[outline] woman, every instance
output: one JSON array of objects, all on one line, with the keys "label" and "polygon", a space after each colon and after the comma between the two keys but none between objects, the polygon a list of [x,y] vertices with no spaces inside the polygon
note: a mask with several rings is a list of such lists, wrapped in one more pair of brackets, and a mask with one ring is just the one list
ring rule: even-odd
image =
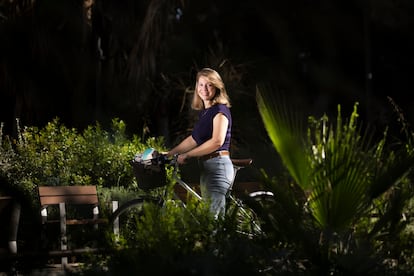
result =
[{"label": "woman", "polygon": [[194,95],[191,107],[196,110],[200,110],[199,118],[193,129],[192,133],[179,144],[168,152],[168,156],[179,154],[177,159],[180,164],[184,164],[189,158],[198,158],[200,170],[200,185],[202,197],[210,201],[210,209],[215,217],[224,215],[226,195],[234,176],[234,171],[229,152],[231,135],[232,119],[230,109],[230,101],[224,84],[220,76],[215,70],[208,68],[204,68],[197,73]]}]

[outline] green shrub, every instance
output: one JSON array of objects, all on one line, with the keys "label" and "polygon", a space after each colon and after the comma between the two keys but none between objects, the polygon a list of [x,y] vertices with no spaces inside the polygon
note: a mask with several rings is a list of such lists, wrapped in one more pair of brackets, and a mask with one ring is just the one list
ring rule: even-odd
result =
[{"label": "green shrub", "polygon": [[[131,274],[172,275],[228,275],[232,273],[243,275],[253,275],[259,270],[257,260],[262,257],[261,252],[265,247],[259,246],[256,241],[245,235],[239,235],[231,229],[225,228],[225,221],[215,221],[209,210],[208,205],[193,198],[189,198],[186,207],[182,208],[181,202],[167,198],[163,207],[149,203],[144,206],[144,212],[136,214],[135,218],[131,217],[129,226],[115,246],[116,250],[106,259],[106,267],[115,275]],[[98,263],[103,260],[94,260]]]},{"label": "green shrub", "polygon": [[111,131],[103,130],[99,124],[88,127],[80,133],[76,128],[68,128],[59,122],[58,117],[41,128],[33,126],[21,128],[18,120],[17,123],[18,134],[16,140],[2,133],[3,124],[0,130],[0,175],[9,181],[14,188],[19,190],[36,199],[37,187],[44,185],[96,185],[103,188],[122,187],[132,190],[138,186],[128,162],[138,152],[148,147],[154,147],[162,151],[163,143],[163,138],[149,138],[145,142],[136,136],[130,137],[126,136],[126,124],[121,120],[113,118]]}]

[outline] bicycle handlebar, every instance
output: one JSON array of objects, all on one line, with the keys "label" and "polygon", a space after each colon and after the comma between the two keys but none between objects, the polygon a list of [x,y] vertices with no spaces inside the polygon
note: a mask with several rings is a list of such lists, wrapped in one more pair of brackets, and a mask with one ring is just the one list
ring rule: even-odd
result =
[{"label": "bicycle handlebar", "polygon": [[167,157],[167,155],[165,154],[160,154],[157,158],[158,163],[162,164],[166,164],[175,165],[173,164],[177,163],[177,159],[179,154],[175,154],[175,155],[171,157]]},{"label": "bicycle handlebar", "polygon": [[[177,160],[179,155],[179,153],[175,154],[171,157],[167,157],[167,154],[160,154],[152,160],[152,164],[161,165],[170,165],[174,166],[176,171],[178,170],[179,164]],[[232,158],[231,160],[233,164],[233,166],[240,168],[242,168],[251,165],[253,160],[250,158],[240,159],[236,159]]]}]

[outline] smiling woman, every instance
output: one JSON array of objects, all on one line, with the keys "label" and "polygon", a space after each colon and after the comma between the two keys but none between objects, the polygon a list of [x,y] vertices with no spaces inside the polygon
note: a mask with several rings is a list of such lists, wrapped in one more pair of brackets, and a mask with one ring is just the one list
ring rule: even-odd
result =
[{"label": "smiling woman", "polygon": [[230,146],[232,122],[232,118],[230,110],[230,101],[223,81],[218,72],[210,68],[203,68],[197,74],[194,94],[192,104],[192,108],[200,111],[198,120],[193,129],[192,133],[179,144],[168,152],[169,157],[178,154],[178,162],[183,165],[190,158],[198,158],[200,173],[200,186],[203,198],[206,198],[211,204],[211,212],[217,217],[223,215],[225,211],[225,198],[234,176],[233,166],[230,157]]}]

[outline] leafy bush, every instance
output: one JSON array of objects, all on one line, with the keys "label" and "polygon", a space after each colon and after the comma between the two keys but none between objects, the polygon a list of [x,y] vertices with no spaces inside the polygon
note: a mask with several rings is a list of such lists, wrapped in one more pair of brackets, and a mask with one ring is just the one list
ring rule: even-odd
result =
[{"label": "leafy bush", "polygon": [[96,185],[100,188],[122,187],[133,190],[137,185],[128,161],[138,152],[148,147],[154,147],[161,150],[163,146],[162,138],[150,138],[145,142],[136,136],[129,138],[126,134],[126,124],[121,120],[113,118],[111,131],[103,130],[98,123],[88,127],[80,134],[76,128],[68,128],[59,122],[58,117],[41,129],[33,126],[21,128],[17,120],[18,134],[16,140],[0,132],[0,175],[7,179],[14,189],[20,190],[29,197],[36,198],[36,186],[49,185]]},{"label": "leafy bush", "polygon": [[[131,219],[133,224],[115,244],[116,249],[106,260],[106,265],[111,273],[118,275],[128,274],[175,275],[228,275],[233,273],[243,275],[255,275],[259,270],[259,263],[255,262],[263,256],[263,247],[246,235],[238,234],[234,231],[225,227],[227,224],[221,220],[215,220],[204,201],[199,201],[193,198],[189,199],[184,209],[180,202],[167,197],[163,207],[149,203],[144,206],[144,212],[136,213],[136,217]],[[99,263],[103,260],[96,259],[94,263]]]}]

